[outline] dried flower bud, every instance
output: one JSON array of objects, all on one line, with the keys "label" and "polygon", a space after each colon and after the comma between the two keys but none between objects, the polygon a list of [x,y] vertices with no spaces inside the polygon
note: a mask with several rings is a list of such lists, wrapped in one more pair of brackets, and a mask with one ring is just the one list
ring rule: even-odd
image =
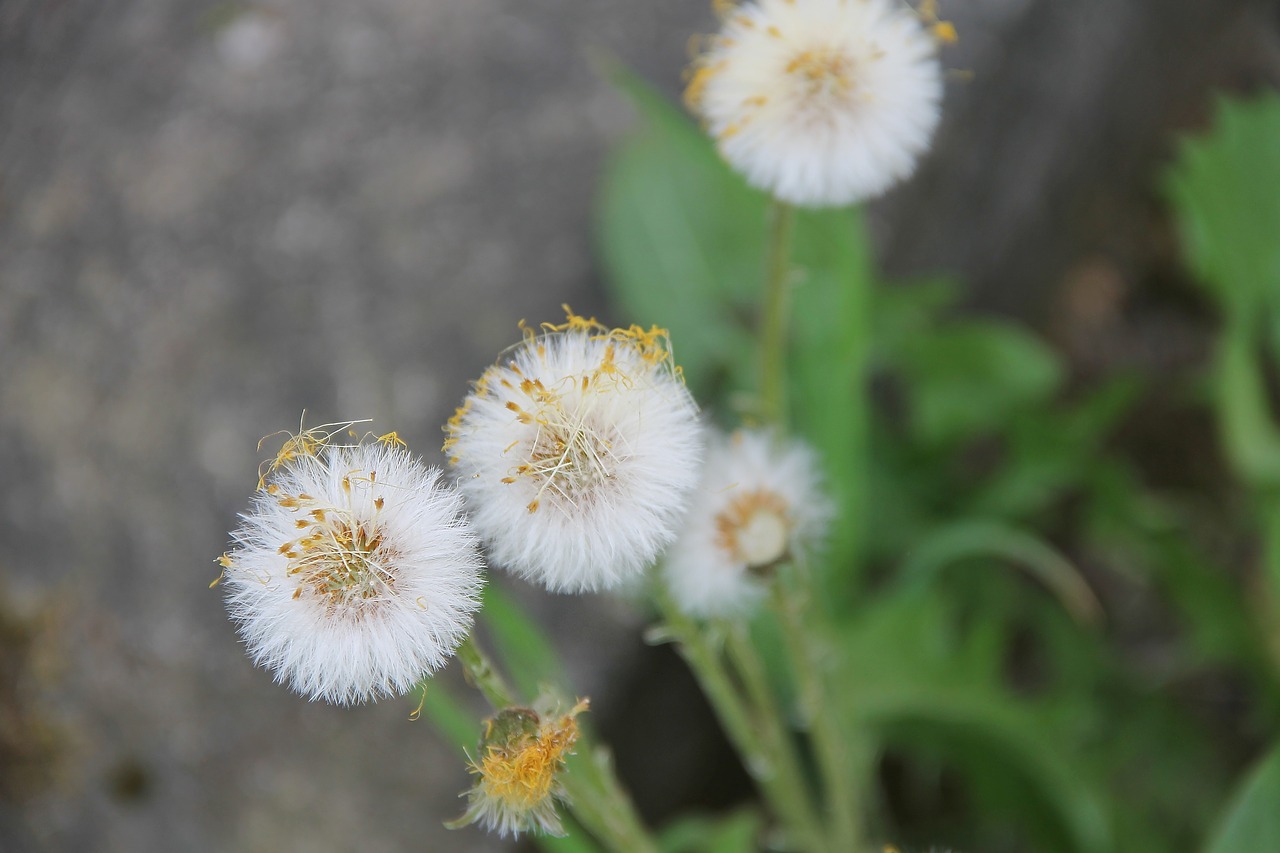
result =
[{"label": "dried flower bud", "polygon": [[568,713],[546,720],[530,708],[507,708],[487,720],[471,771],[478,777],[475,785],[465,793],[470,805],[463,816],[446,826],[457,828],[476,823],[503,836],[535,831],[558,836],[564,834],[555,803],[564,796],[559,777],[578,737],[576,716],[588,709],[588,700],[582,699]]}]

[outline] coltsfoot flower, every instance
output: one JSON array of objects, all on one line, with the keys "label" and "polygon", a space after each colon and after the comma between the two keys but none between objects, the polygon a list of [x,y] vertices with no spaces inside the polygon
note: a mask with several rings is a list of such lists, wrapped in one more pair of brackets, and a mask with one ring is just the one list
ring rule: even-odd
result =
[{"label": "coltsfoot flower", "polygon": [[698,472],[702,447],[696,407],[673,363],[665,330],[613,329],[571,313],[561,325],[544,324],[540,335],[526,329],[526,339],[484,373],[446,428],[445,452],[449,453],[476,528],[488,546],[491,561],[558,592],[580,592],[616,586],[642,572],[674,538]]},{"label": "coltsfoot flower", "polygon": [[723,157],[753,185],[790,204],[815,207],[841,206],[878,195],[913,172],[917,159],[927,148],[938,122],[943,79],[936,55],[937,40],[954,40],[954,29],[936,19],[931,2],[918,14],[898,0],[753,0],[737,6],[725,2],[722,32],[707,38],[704,52],[694,60],[685,96],[688,106],[705,122]]},{"label": "coltsfoot flower", "polygon": [[476,760],[471,763],[471,771],[478,777],[475,785],[464,794],[470,802],[466,814],[447,826],[455,829],[475,822],[503,836],[535,831],[557,836],[565,835],[555,804],[564,794],[559,778],[578,736],[576,716],[588,708],[588,700],[579,701],[569,712],[552,719],[543,719],[536,711],[526,708],[507,708],[486,721]]},{"label": "coltsfoot flower", "polygon": [[253,661],[271,671],[275,678],[306,697],[344,704],[408,692],[422,677],[442,667],[469,632],[483,583],[478,541],[462,513],[462,496],[441,482],[441,472],[410,456],[394,433],[373,441],[338,446],[329,441],[337,433],[314,429],[291,436],[262,479],[248,511],[232,535],[237,546],[221,558],[227,606]]},{"label": "coltsfoot flower", "polygon": [[675,601],[686,613],[701,617],[729,617],[746,614],[760,601],[764,591],[763,575],[782,560],[805,557],[820,540],[833,510],[822,492],[814,453],[798,441],[784,443],[764,431],[739,431],[728,437],[717,436],[710,443],[701,484],[696,491],[684,530],[664,559],[663,577]]}]

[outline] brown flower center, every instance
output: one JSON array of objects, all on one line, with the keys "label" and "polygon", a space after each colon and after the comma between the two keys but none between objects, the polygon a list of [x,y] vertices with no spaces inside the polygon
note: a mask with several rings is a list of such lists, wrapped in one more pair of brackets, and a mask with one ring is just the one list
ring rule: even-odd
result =
[{"label": "brown flower center", "polygon": [[823,107],[837,101],[844,102],[857,90],[857,84],[854,73],[854,64],[846,53],[828,47],[801,51],[793,57],[786,67],[786,72],[797,84],[805,102],[810,106]]},{"label": "brown flower center", "polygon": [[298,577],[300,582],[292,596],[299,599],[304,593],[323,599],[329,612],[381,599],[394,591],[395,575],[393,571],[394,555],[387,546],[376,516],[381,510],[382,498],[375,499],[375,518],[367,521],[357,520],[351,511],[322,505],[306,494],[279,499],[282,505],[294,509],[300,516],[295,522],[302,535],[280,547],[280,553],[288,559],[287,575]]},{"label": "brown flower center", "polygon": [[765,568],[781,560],[788,550],[788,540],[791,526],[785,500],[775,493],[764,489],[743,494],[730,503],[715,519],[716,531],[716,543],[736,560],[744,563],[750,568]]}]

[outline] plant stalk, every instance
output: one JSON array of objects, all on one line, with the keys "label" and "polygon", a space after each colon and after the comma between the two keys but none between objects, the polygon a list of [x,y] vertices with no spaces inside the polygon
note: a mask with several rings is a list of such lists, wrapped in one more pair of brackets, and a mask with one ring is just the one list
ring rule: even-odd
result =
[{"label": "plant stalk", "polygon": [[[587,732],[582,730],[579,740],[581,754],[572,757],[569,772],[562,773],[561,782],[567,795],[567,805],[584,828],[614,853],[658,853],[659,849],[640,819],[630,798],[616,777],[607,750],[595,745]],[[479,690],[496,712],[520,705],[514,692],[472,635],[458,648],[458,656],[469,682]]]},{"label": "plant stalk", "polygon": [[458,657],[463,667],[467,681],[479,690],[496,712],[519,704],[511,687],[493,665],[486,653],[480,648],[473,635],[469,635],[458,648]]},{"label": "plant stalk", "polygon": [[797,681],[802,719],[810,731],[824,790],[824,798],[832,848],[839,851],[861,850],[857,794],[853,783],[854,771],[848,747],[838,720],[842,710],[829,703],[830,692],[820,660],[820,650],[814,642],[814,627],[806,621],[807,600],[791,594],[780,574],[772,584],[772,605],[780,620],[785,646]]},{"label": "plant stalk", "polygon": [[807,777],[789,724],[767,675],[763,662],[743,623],[739,622],[729,627],[727,647],[731,659],[743,682],[762,730],[777,763],[779,783],[799,792],[804,805],[805,822],[820,828],[820,819],[814,810],[815,796]]},{"label": "plant stalk", "polygon": [[801,785],[797,785],[784,769],[786,759],[778,754],[777,745],[762,734],[749,706],[734,683],[720,655],[702,628],[678,608],[667,590],[659,584],[655,592],[655,598],[669,631],[744,762],[746,768],[779,818],[786,826],[799,850],[820,853],[828,849],[821,827]]}]

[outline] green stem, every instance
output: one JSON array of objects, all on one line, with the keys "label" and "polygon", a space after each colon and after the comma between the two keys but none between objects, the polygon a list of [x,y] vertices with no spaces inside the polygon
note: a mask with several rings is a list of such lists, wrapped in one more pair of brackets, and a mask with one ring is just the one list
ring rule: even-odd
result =
[{"label": "green stem", "polygon": [[570,772],[566,773],[563,782],[570,808],[581,823],[598,839],[616,853],[658,853],[659,848],[640,818],[629,796],[617,778],[609,751],[602,746],[595,745],[593,738],[584,730],[580,739],[579,753],[571,759]]},{"label": "green stem", "polygon": [[1280,666],[1280,495],[1271,489],[1259,494],[1258,502],[1262,505],[1264,546],[1265,592],[1261,606],[1261,617],[1267,648],[1275,665]]},{"label": "green stem", "polygon": [[485,653],[479,646],[472,634],[460,646],[457,653],[468,682],[479,690],[496,712],[518,705],[513,691]]},{"label": "green stem", "polygon": [[776,759],[780,784],[797,792],[802,803],[805,823],[820,834],[820,821],[812,806],[815,801],[810,783],[807,778],[789,725],[776,696],[756,647],[751,641],[746,626],[739,622],[729,627],[727,647],[731,660],[741,677],[761,727]]},{"label": "green stem", "polygon": [[799,849],[819,853],[827,849],[825,840],[802,787],[793,784],[780,769],[784,763],[761,734],[748,706],[726,669],[719,653],[699,625],[679,609],[666,589],[659,584],[654,595],[668,630],[711,704],[749,772],[770,804],[792,834]]},{"label": "green stem", "polygon": [[[802,721],[810,728],[819,769],[824,784],[825,802],[833,850],[852,851],[861,849],[857,797],[853,782],[855,774],[848,745],[837,720],[845,709],[833,707],[828,700],[829,693],[815,642],[815,627],[806,623],[802,610],[807,602],[790,593],[780,573],[772,584],[772,604],[780,620],[785,645],[798,685]],[[822,634],[817,634],[819,641],[826,641]]]},{"label": "green stem", "polygon": [[784,427],[787,419],[786,382],[786,354],[789,319],[789,283],[791,241],[794,228],[795,210],[788,204],[775,200],[771,208],[765,298],[761,318],[760,341],[761,348],[760,391],[761,415],[766,421],[779,427]]},{"label": "green stem", "polygon": [[[585,730],[579,738],[580,755],[573,756],[570,771],[562,774],[561,782],[567,795],[567,805],[584,828],[615,853],[658,853],[658,848],[635,810],[634,805],[616,777],[607,750],[594,744]],[[469,682],[478,689],[496,711],[520,705],[515,693],[471,635],[459,647],[458,656]]]}]

